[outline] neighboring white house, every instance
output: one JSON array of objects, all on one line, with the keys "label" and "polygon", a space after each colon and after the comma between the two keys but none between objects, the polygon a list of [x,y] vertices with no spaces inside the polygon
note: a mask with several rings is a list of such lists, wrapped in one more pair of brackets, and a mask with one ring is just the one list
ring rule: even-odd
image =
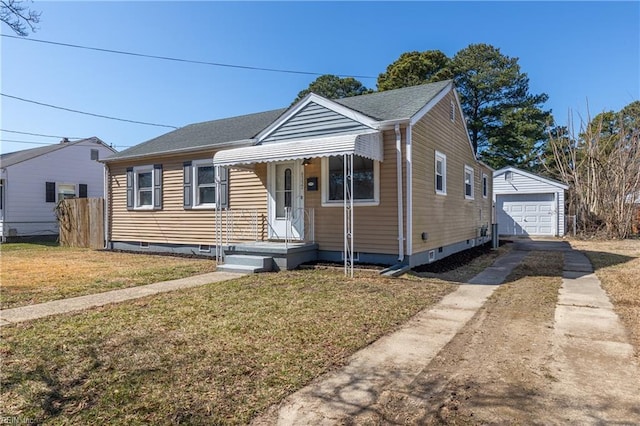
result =
[{"label": "neighboring white house", "polygon": [[104,197],[104,165],[97,160],[105,158],[116,152],[97,137],[93,137],[73,142],[65,140],[58,144],[8,153],[0,155],[0,236],[2,241],[13,238],[52,235],[57,235],[59,231],[54,209],[58,201],[65,198]]},{"label": "neighboring white house", "polygon": [[493,172],[493,196],[499,235],[518,236],[563,236],[565,232],[565,217],[564,213],[565,197],[565,191],[569,188],[565,184],[512,167],[506,167]]}]

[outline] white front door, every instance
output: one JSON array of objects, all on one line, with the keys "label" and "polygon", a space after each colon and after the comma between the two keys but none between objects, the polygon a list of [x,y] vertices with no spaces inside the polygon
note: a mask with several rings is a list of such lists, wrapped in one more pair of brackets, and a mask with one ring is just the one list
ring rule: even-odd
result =
[{"label": "white front door", "polygon": [[304,235],[304,208],[303,192],[301,186],[303,180],[301,162],[297,161],[287,162],[270,163],[268,173],[269,188],[268,195],[269,238],[278,240],[291,239],[302,239]]}]

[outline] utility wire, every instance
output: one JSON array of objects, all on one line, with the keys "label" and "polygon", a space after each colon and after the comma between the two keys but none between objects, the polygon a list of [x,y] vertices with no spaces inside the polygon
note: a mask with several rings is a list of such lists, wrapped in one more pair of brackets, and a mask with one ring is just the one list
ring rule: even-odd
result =
[{"label": "utility wire", "polygon": [[0,142],[22,143],[27,144],[46,145],[56,145],[56,143],[54,142],[46,142],[26,141],[21,140],[5,139],[0,139]]},{"label": "utility wire", "polygon": [[44,103],[14,96],[2,93],[0,93],[1,96],[39,105],[61,110],[102,118],[107,119],[137,124],[178,129],[178,127],[170,125],[152,123],[132,120],[108,116],[81,111],[67,108]]},{"label": "utility wire", "polygon": [[[149,58],[180,62],[189,63],[222,67],[261,71],[295,74],[321,76],[327,73],[290,70],[239,65],[202,61],[144,54],[131,52],[85,46],[73,44],[49,41],[3,34],[1,36],[28,41],[42,43],[81,49],[97,51],[125,55]],[[356,75],[336,74],[340,78],[349,77],[364,79],[375,79],[378,77]]]},{"label": "utility wire", "polygon": [[[0,139],[0,142],[5,142],[16,143],[25,144],[46,145],[57,145],[60,143],[51,142],[47,142],[27,141],[23,140],[5,139]],[[111,147],[116,148],[125,148],[132,147],[130,144],[129,146],[123,145],[110,145]]]},{"label": "utility wire", "polygon": [[26,132],[12,130],[4,129],[0,129],[0,132],[5,132],[26,135],[44,137],[61,139],[66,138],[70,140],[75,139],[79,140],[81,139],[85,139],[87,138],[78,137],[74,137],[60,136],[43,134]]}]

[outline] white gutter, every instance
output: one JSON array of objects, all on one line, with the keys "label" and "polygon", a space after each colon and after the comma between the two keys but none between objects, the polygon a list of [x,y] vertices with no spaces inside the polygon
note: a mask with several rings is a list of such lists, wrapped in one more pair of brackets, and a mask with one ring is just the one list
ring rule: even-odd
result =
[{"label": "white gutter", "polygon": [[407,135],[406,140],[406,189],[407,205],[406,209],[407,213],[407,220],[406,241],[407,247],[406,252],[408,256],[412,255],[412,178],[412,127],[410,123],[406,130]]},{"label": "white gutter", "polygon": [[176,155],[202,151],[209,151],[213,149],[235,147],[246,146],[250,146],[254,145],[256,141],[253,139],[246,139],[226,143],[205,145],[194,147],[179,149],[174,149],[150,153],[144,154],[138,154],[129,156],[114,158],[109,157],[98,161],[105,163],[122,162],[132,160],[136,160],[140,158],[145,158],[159,156],[164,156],[169,154]]},{"label": "white gutter", "polygon": [[400,125],[396,123],[395,127],[396,143],[397,192],[398,225],[398,259],[401,263],[404,259],[404,239],[403,196],[403,191],[402,184],[403,186],[402,173],[402,153]]}]

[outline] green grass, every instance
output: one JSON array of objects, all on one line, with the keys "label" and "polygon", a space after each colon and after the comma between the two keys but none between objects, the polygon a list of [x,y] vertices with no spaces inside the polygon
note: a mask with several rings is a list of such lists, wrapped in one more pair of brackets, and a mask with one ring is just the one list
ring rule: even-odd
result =
[{"label": "green grass", "polygon": [[257,414],[328,370],[344,364],[352,353],[393,330],[423,308],[430,306],[456,286],[446,282],[421,279],[387,279],[371,273],[358,273],[356,279],[348,280],[337,270],[306,270],[257,275],[88,311],[0,328],[0,353],[2,357],[0,404],[3,416],[18,416],[47,424],[245,424]]},{"label": "green grass", "polygon": [[175,279],[216,270],[214,260],[102,251],[37,244],[11,244],[1,245],[0,268],[0,308],[5,309],[69,297],[95,293]]}]

